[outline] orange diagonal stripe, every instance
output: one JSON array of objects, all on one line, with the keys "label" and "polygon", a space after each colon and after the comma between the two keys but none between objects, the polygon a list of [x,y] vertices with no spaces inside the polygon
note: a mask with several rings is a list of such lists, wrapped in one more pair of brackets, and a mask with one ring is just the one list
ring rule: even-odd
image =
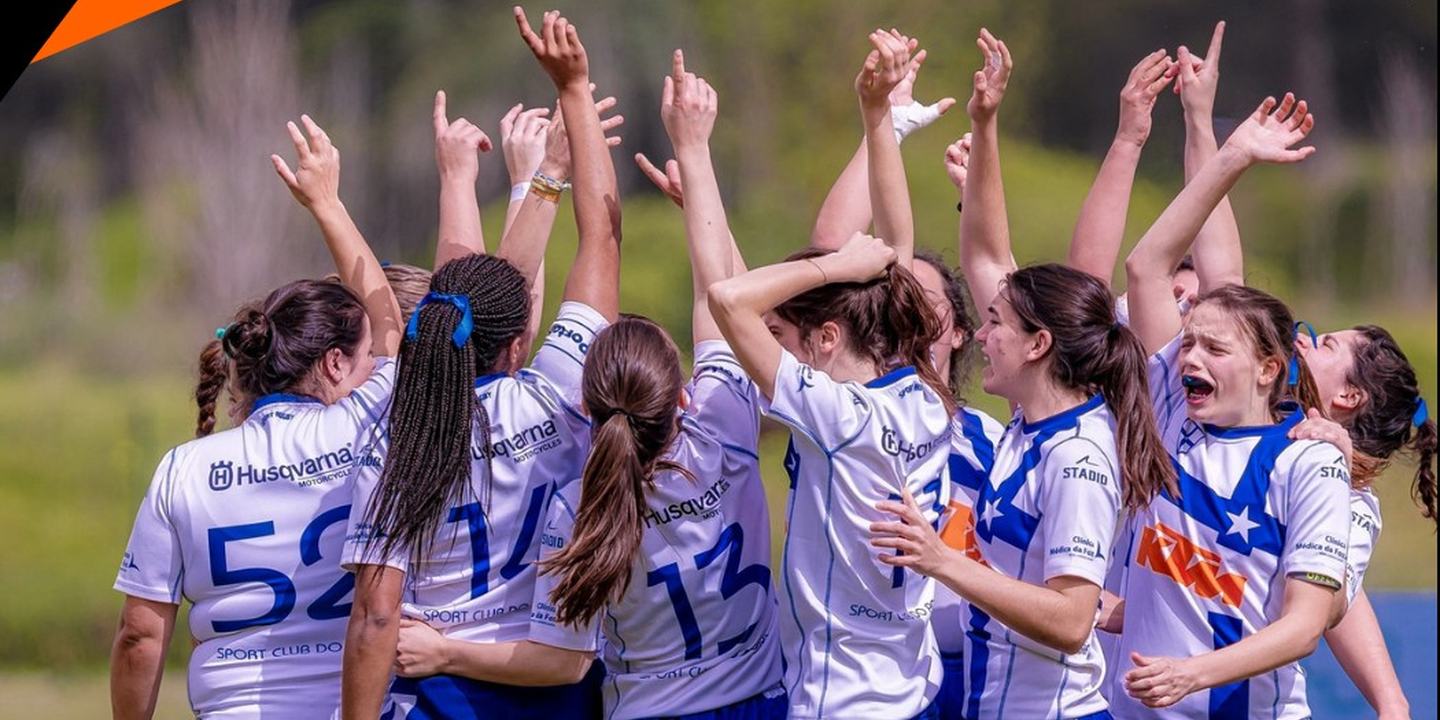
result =
[{"label": "orange diagonal stripe", "polygon": [[176,3],[181,0],[78,0],[31,62],[35,62]]}]

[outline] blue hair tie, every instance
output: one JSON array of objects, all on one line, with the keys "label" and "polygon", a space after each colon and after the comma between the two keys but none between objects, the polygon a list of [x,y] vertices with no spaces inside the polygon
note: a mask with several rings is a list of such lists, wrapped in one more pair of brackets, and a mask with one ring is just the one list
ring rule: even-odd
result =
[{"label": "blue hair tie", "polygon": [[[1292,387],[1296,386],[1299,381],[1299,363],[1300,359],[1298,353],[1293,353],[1290,359],[1288,373],[1287,384]],[[1315,331],[1312,325],[1306,321],[1301,320],[1294,324],[1294,339],[1299,340],[1301,328],[1304,328],[1310,337],[1312,343],[1312,347],[1318,347],[1318,339]]]},{"label": "blue hair tie", "polygon": [[1423,397],[1418,398],[1417,408],[1412,418],[1413,425],[1418,428],[1424,425],[1428,418],[1428,410],[1426,402]]},{"label": "blue hair tie", "polygon": [[453,306],[461,311],[462,316],[451,337],[453,342],[457,348],[462,347],[468,342],[473,330],[473,319],[468,295],[462,294],[446,294],[431,292],[425,295],[418,303],[407,326],[406,333],[407,340],[414,341],[418,335],[418,323],[421,309],[432,303],[445,303]]}]

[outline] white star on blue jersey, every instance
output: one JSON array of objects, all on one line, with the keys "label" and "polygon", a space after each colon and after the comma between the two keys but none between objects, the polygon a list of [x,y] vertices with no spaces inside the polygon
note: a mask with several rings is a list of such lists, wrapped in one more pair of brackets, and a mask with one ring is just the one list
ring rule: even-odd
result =
[{"label": "white star on blue jersey", "polygon": [[1249,507],[1242,507],[1241,512],[1238,514],[1227,511],[1225,513],[1230,520],[1230,527],[1225,534],[1239,534],[1246,543],[1249,543],[1248,534],[1250,530],[1259,527],[1259,523],[1252,521],[1249,516]]},{"label": "white star on blue jersey", "polygon": [[999,508],[1000,500],[998,498],[990,502],[986,503],[982,512],[981,520],[988,525],[993,525],[995,518],[1002,516],[1004,512]]}]

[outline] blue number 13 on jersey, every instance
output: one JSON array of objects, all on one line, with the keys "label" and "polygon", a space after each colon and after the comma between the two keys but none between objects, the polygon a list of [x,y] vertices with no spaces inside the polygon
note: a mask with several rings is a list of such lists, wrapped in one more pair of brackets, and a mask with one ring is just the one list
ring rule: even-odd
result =
[{"label": "blue number 13 on jersey", "polygon": [[[769,593],[771,573],[769,567],[759,562],[741,568],[744,534],[740,523],[734,523],[724,529],[714,547],[695,555],[693,559],[697,570],[704,570],[718,560],[722,555],[726,557],[721,583],[721,597],[727,600],[749,585],[759,585],[764,593]],[[703,638],[700,627],[682,580],[679,563],[672,563],[647,572],[647,586],[665,585],[685,642],[685,660],[695,660],[702,657]],[[753,624],[736,636],[719,640],[716,655],[723,655],[748,639],[755,628]]]}]

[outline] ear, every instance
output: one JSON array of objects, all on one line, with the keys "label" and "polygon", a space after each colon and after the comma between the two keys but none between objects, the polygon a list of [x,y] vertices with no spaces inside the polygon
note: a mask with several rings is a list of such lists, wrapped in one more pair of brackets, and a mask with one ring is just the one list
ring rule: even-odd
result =
[{"label": "ear", "polygon": [[832,321],[827,321],[813,331],[817,350],[826,354],[832,354],[838,350],[842,342],[842,331],[839,325]]},{"label": "ear", "polygon": [[960,351],[970,339],[968,335],[967,331],[957,327],[952,330],[950,343],[952,351]]},{"label": "ear", "polygon": [[1278,357],[1272,356],[1261,360],[1259,368],[1259,376],[1256,384],[1263,390],[1267,390],[1271,387],[1282,372],[1288,371],[1288,364],[1283,362]]},{"label": "ear", "polygon": [[690,408],[692,401],[690,394],[683,386],[679,391],[677,399],[677,405],[682,412],[686,411]]},{"label": "ear", "polygon": [[1339,411],[1336,415],[1346,416],[1352,414],[1368,402],[1368,394],[1363,390],[1353,385],[1347,383],[1339,394],[1330,401],[1332,406]]},{"label": "ear", "polygon": [[507,348],[507,370],[512,372],[520,369],[523,365],[526,354],[528,333],[522,332],[514,338]]},{"label": "ear", "polygon": [[340,384],[346,376],[346,364],[349,360],[340,348],[330,348],[322,357],[320,362],[321,376],[325,383],[330,386],[334,386]]},{"label": "ear", "polygon": [[1053,345],[1053,337],[1047,329],[1042,328],[1033,334],[1032,339],[1026,351],[1025,359],[1028,361],[1035,361],[1041,359],[1049,352]]}]

